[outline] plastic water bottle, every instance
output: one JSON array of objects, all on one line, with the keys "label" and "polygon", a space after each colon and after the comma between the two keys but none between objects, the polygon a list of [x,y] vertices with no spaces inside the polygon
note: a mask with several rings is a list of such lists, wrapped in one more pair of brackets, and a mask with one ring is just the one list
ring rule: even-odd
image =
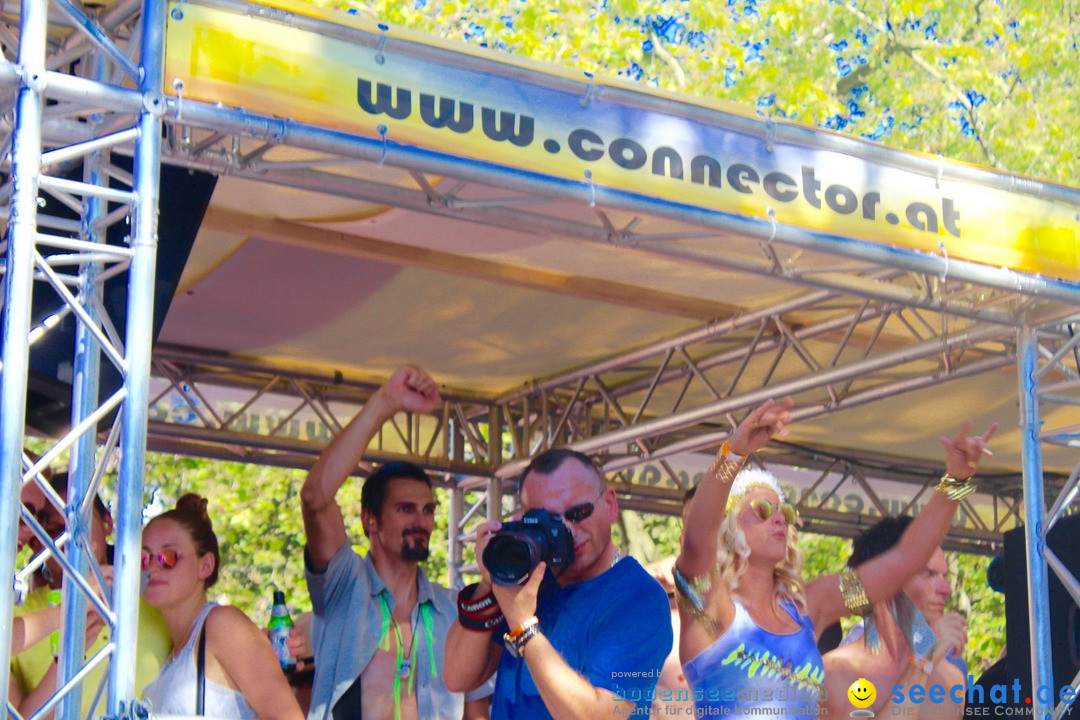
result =
[{"label": "plastic water bottle", "polygon": [[294,624],[290,616],[285,600],[284,592],[276,589],[273,593],[273,601],[269,626],[269,636],[275,652],[283,670],[287,673],[293,673],[296,668],[296,661],[288,649],[287,642]]}]

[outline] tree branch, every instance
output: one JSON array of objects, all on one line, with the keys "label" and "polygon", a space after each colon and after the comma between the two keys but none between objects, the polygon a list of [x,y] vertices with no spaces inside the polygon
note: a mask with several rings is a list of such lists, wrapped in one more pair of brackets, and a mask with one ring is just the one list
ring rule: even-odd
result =
[{"label": "tree branch", "polygon": [[840,5],[863,21],[889,36],[887,43],[887,53],[902,52],[918,67],[945,86],[947,90],[963,102],[966,102],[966,114],[975,132],[975,138],[987,161],[993,167],[999,167],[1000,163],[997,157],[987,143],[981,131],[982,125],[975,107],[967,99],[965,93],[940,71],[918,53],[916,47],[899,41],[894,31],[888,29],[878,20],[874,19],[859,9],[846,4]]},{"label": "tree branch", "polygon": [[686,84],[686,78],[685,73],[674,56],[664,47],[660,39],[654,31],[650,31],[650,35],[653,42],[653,52],[667,65],[671,68],[675,75],[677,84],[680,89],[685,88]]}]

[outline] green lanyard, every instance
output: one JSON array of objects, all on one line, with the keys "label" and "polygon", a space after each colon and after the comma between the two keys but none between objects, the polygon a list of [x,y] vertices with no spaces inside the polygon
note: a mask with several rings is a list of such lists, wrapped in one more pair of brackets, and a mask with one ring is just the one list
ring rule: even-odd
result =
[{"label": "green lanyard", "polygon": [[[386,596],[388,591],[383,591],[379,596],[381,607],[381,638],[378,646],[384,650],[389,651],[389,629],[392,621],[396,640],[396,660],[394,678],[394,719],[400,720],[401,682],[403,669],[409,680],[407,694],[412,695],[417,653],[416,640],[416,633],[414,628],[411,654],[407,665],[404,661],[402,638],[398,623],[393,619]],[[433,638],[433,625],[430,613],[430,603],[424,602],[419,605],[420,621],[424,629],[429,656],[429,666],[432,679],[437,677]]]}]

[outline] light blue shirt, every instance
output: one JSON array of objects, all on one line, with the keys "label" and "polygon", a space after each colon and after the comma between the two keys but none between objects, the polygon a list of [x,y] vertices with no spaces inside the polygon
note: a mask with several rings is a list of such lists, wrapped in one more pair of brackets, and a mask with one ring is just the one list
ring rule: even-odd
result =
[{"label": "light blue shirt", "polygon": [[[394,608],[394,597],[378,574],[370,557],[360,557],[347,543],[338,550],[323,573],[312,572],[305,550],[305,572],[313,609],[311,636],[315,659],[315,671],[309,720],[329,720],[333,706],[357,679],[373,657],[381,638],[383,627],[381,594],[385,592],[385,598],[391,612]],[[411,621],[415,629],[416,664],[413,670],[419,718],[438,720],[460,720],[463,714],[465,695],[448,691],[443,681],[444,644],[448,631],[457,618],[456,595],[447,588],[431,583],[421,569],[417,574],[418,601],[412,612]],[[423,603],[429,604],[432,627],[432,643],[429,647],[419,610]],[[469,699],[490,695],[491,686],[469,693]],[[435,678],[431,671],[431,659],[435,661]]]}]

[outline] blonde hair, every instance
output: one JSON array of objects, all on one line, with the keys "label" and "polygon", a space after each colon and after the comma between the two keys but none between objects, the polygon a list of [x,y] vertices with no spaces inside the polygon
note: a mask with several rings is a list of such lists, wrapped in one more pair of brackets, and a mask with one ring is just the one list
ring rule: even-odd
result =
[{"label": "blonde hair", "polygon": [[[749,563],[750,550],[743,531],[738,522],[738,516],[746,499],[745,494],[735,507],[726,513],[719,530],[718,556],[717,570],[720,580],[725,583],[730,592],[734,593]],[[803,556],[797,542],[797,529],[791,524],[787,528],[786,548],[784,560],[777,564],[773,571],[774,599],[786,598],[795,604],[801,614],[807,612],[802,573],[803,565]]]}]

